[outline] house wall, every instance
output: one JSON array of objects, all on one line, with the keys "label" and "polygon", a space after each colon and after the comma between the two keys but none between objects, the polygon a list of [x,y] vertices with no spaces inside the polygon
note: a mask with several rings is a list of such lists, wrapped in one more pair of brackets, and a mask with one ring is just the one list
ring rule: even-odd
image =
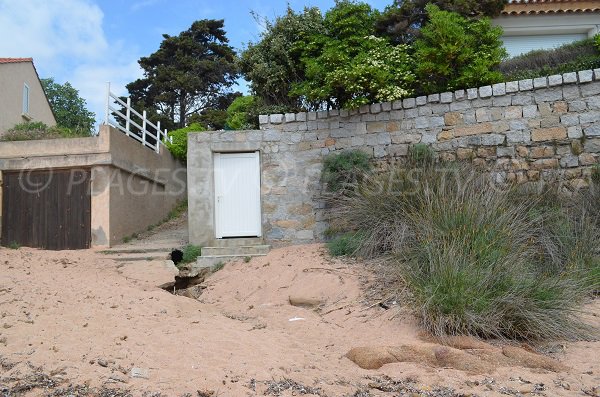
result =
[{"label": "house wall", "polygon": [[321,191],[320,178],[324,156],[352,148],[364,151],[382,166],[406,156],[411,145],[421,143],[429,145],[441,159],[471,161],[491,172],[497,181],[547,181],[559,177],[567,188],[574,189],[587,185],[592,167],[600,157],[600,69],[500,84],[364,106],[354,110],[334,110],[318,112],[281,114],[260,117],[261,130],[191,133],[188,138],[189,218],[191,243],[206,246],[214,242],[214,191],[212,157],[218,151],[261,151],[263,235],[268,243],[298,243],[319,240],[327,226],[324,217],[324,204],[319,198]]},{"label": "house wall", "polygon": [[13,142],[0,142],[0,170],[22,170],[80,168],[91,169],[92,175],[91,187],[92,207],[92,247],[110,246],[118,243],[126,236],[143,230],[148,226],[164,219],[177,202],[186,198],[186,168],[179,162],[162,146],[159,154],[111,127],[102,125],[97,137]]},{"label": "house wall", "polygon": [[497,17],[493,21],[494,25],[502,27],[504,32],[502,38],[511,57],[534,50],[543,49],[549,49],[588,37],[592,37],[599,32],[600,11],[591,13],[574,13],[518,15],[505,15]]},{"label": "house wall", "polygon": [[[52,127],[56,122],[53,114],[36,72],[31,62],[19,62],[17,63],[10,63],[0,64],[0,135],[16,125],[28,121],[43,122]],[[22,115],[23,111],[23,88],[25,82],[29,87],[29,94],[30,98],[29,107],[29,118]]]}]

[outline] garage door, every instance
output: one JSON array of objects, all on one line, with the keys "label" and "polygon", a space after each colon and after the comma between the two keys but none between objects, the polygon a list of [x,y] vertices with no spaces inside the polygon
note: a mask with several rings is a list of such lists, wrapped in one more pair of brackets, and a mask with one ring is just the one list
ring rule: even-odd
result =
[{"label": "garage door", "polygon": [[584,33],[580,34],[541,35],[513,36],[505,36],[502,38],[505,47],[510,57],[512,57],[529,52],[533,50],[550,49],[558,47],[562,45],[585,39],[587,38],[587,34]]},{"label": "garage door", "polygon": [[90,170],[56,170],[3,172],[2,201],[2,245],[6,246],[11,244],[53,250],[90,248],[91,238],[91,208],[90,185]]}]

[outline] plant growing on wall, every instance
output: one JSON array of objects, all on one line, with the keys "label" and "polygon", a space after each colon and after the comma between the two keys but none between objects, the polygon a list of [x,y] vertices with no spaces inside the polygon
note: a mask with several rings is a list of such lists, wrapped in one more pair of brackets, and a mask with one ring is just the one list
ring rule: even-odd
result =
[{"label": "plant growing on wall", "polygon": [[332,192],[338,192],[349,184],[359,181],[364,173],[369,172],[372,166],[369,157],[366,153],[359,150],[349,150],[338,154],[334,153],[327,156],[324,161],[322,178],[323,182],[327,184],[327,189]]},{"label": "plant growing on wall", "polygon": [[167,141],[166,144],[167,147],[174,157],[184,162],[188,161],[187,160],[187,137],[188,133],[193,132],[205,131],[206,130],[201,124],[197,123],[193,123],[188,126],[184,128],[179,129],[168,132],[168,136],[172,138],[172,142]]}]

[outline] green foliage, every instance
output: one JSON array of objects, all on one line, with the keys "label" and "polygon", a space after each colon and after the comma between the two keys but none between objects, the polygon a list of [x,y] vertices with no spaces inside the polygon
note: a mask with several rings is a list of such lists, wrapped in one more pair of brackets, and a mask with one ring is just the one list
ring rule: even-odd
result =
[{"label": "green foliage", "polygon": [[183,253],[183,257],[181,263],[181,264],[185,264],[195,262],[198,257],[201,256],[201,247],[189,244],[182,249]]},{"label": "green foliage", "polygon": [[143,57],[138,61],[144,72],[144,77],[126,85],[135,106],[145,109],[152,109],[151,115],[153,120],[157,116],[165,117],[174,125],[181,128],[188,124],[188,117],[205,109],[217,108],[220,97],[233,85],[237,76],[236,55],[226,36],[223,20],[200,20],[194,22],[190,28],[175,36],[164,35],[159,50],[147,57]]},{"label": "green foliage", "polygon": [[71,129],[60,127],[49,127],[45,124],[41,122],[27,122],[15,125],[14,127],[0,137],[0,141],[23,141],[32,140],[51,139],[74,138],[89,137],[90,135],[89,131],[78,129]]},{"label": "green foliage", "polygon": [[52,108],[58,126],[64,128],[74,131],[79,135],[90,135],[94,132],[95,114],[87,109],[85,100],[79,96],[79,92],[68,82],[62,85],[55,82],[53,78],[49,78],[40,80],[49,102]]},{"label": "green foliage", "polygon": [[593,39],[595,45],[599,52],[600,50],[600,34],[596,34]]},{"label": "green foliage", "polygon": [[184,162],[188,161],[187,160],[187,137],[188,133],[193,132],[205,131],[205,128],[201,124],[197,123],[193,123],[188,126],[187,127],[168,132],[168,136],[172,138],[172,142],[168,141],[166,142],[166,146],[174,157]]},{"label": "green foliage", "polygon": [[169,212],[163,221],[163,223],[179,217],[180,216],[185,212],[186,212],[188,207],[188,203],[187,199],[183,200],[182,200],[175,205]]},{"label": "green foliage", "polygon": [[225,263],[223,262],[219,262],[213,266],[211,270],[213,274],[221,270],[225,267]]},{"label": "green foliage", "polygon": [[483,17],[481,16],[493,17],[498,16],[508,1],[506,0],[394,0],[392,5],[388,6],[377,22],[377,30],[379,34],[389,37],[395,43],[412,43],[419,33],[419,29],[427,22],[427,13],[424,8],[429,4],[437,5],[441,10],[453,12],[457,13],[464,17]]},{"label": "green foliage", "polygon": [[251,110],[256,106],[256,97],[249,95],[251,96],[241,96],[235,99],[227,109],[227,128],[233,130],[242,130],[253,129],[257,127],[251,118]]},{"label": "green foliage", "polygon": [[592,166],[591,171],[591,178],[592,182],[596,184],[600,187],[600,164],[596,164]]},{"label": "green foliage", "polygon": [[13,241],[7,245],[7,249],[8,248],[15,250],[18,250],[21,246],[17,242]]},{"label": "green foliage", "polygon": [[[387,263],[400,274],[406,285],[397,285],[398,289],[408,288],[416,312],[425,328],[436,335],[468,334],[486,337],[505,337],[525,340],[588,337],[590,332],[577,316],[577,310],[593,290],[600,288],[598,252],[594,251],[600,242],[600,234],[584,211],[578,214],[568,212],[564,206],[549,205],[543,200],[514,188],[499,188],[491,185],[487,176],[468,165],[446,164],[441,167],[392,168],[380,174],[363,179],[350,194],[333,196],[331,218],[335,226],[362,233],[358,253],[365,256],[393,256]],[[554,204],[558,199],[553,198],[547,201]]]},{"label": "green foliage", "polygon": [[313,34],[296,43],[296,48],[301,51],[306,75],[306,80],[295,83],[290,94],[305,98],[307,102],[317,104],[325,103],[329,106],[340,107],[356,107],[366,103],[390,101],[411,95],[415,77],[412,71],[412,65],[407,46],[393,46],[386,39],[374,36],[374,24],[380,13],[365,3],[358,3],[347,0],[341,0],[324,15],[324,32]]},{"label": "green foliage", "polygon": [[345,188],[350,184],[354,183],[361,179],[362,175],[370,171],[372,166],[370,161],[370,157],[364,152],[357,150],[345,151],[338,154],[331,154],[326,157],[324,161],[322,180],[326,184],[329,191],[335,192]]},{"label": "green foliage", "polygon": [[253,94],[261,101],[264,106],[283,106],[286,111],[298,110],[303,104],[301,98],[291,97],[290,92],[292,85],[305,80],[305,71],[300,58],[301,54],[296,47],[296,43],[311,35],[323,32],[323,19],[318,7],[306,8],[302,12],[296,13],[289,6],[286,15],[277,18],[272,22],[265,19],[260,21],[265,26],[258,43],[249,43],[246,49],[241,53],[240,68],[246,79],[250,81],[250,87]]},{"label": "green foliage", "polygon": [[412,145],[409,149],[408,159],[412,165],[417,166],[424,166],[434,164],[435,160],[435,153],[431,147],[426,144],[420,143]]},{"label": "green foliage", "polygon": [[232,104],[234,100],[243,95],[239,92],[234,92],[221,95],[215,100],[214,107],[204,109],[201,112],[192,114],[188,120],[188,124],[199,123],[207,130],[222,130],[227,129],[227,116],[228,118],[227,108]]},{"label": "green foliage", "polygon": [[462,88],[475,87],[499,82],[503,80],[502,74],[494,70],[506,55],[501,39],[502,29],[498,27],[493,27],[489,19],[470,20],[455,13],[444,11],[433,5],[425,6],[430,21],[421,29],[421,37],[415,41],[415,56],[417,63],[416,72],[424,93],[451,91]]},{"label": "green foliage", "polygon": [[506,60],[500,64],[499,69],[504,75],[505,81],[513,81],[578,71],[583,70],[600,68],[600,49],[595,46],[593,39],[587,39],[578,42],[570,43],[554,49],[546,50],[537,50]]},{"label": "green foliage", "polygon": [[353,232],[349,232],[333,239],[327,243],[328,250],[332,256],[351,256],[355,255],[358,251],[360,247],[362,236],[360,233]]}]

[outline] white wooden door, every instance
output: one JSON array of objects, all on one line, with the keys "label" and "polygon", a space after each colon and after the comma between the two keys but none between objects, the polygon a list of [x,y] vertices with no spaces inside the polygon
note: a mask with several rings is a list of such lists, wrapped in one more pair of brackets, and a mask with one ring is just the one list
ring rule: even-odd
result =
[{"label": "white wooden door", "polygon": [[216,238],[233,237],[261,237],[260,175],[260,162],[259,151],[248,153],[214,153],[215,200],[215,220]]}]

